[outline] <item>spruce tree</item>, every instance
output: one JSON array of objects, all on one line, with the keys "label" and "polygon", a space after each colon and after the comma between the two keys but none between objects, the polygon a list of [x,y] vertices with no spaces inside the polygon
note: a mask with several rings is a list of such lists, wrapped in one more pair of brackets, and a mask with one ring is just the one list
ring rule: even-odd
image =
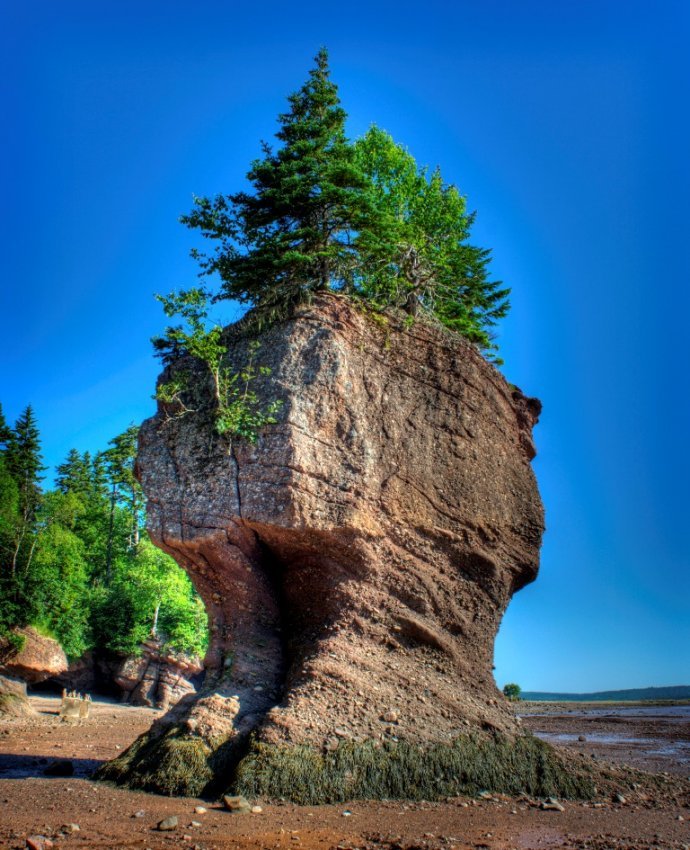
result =
[{"label": "spruce tree", "polygon": [[0,451],[5,451],[12,437],[12,431],[7,422],[2,409],[2,405],[0,402]]},{"label": "spruce tree", "polygon": [[222,281],[222,296],[255,306],[255,317],[271,319],[286,314],[292,306],[310,300],[313,292],[330,288],[352,291],[357,260],[354,245],[354,233],[370,225],[375,212],[369,192],[369,182],[361,172],[345,134],[346,113],[340,105],[337,88],[330,78],[327,50],[320,49],[306,83],[289,98],[289,110],[279,116],[280,128],[276,135],[281,145],[275,152],[264,143],[262,159],[255,160],[248,175],[253,191],[214,198],[198,198],[191,214],[182,218],[184,223],[220,243],[212,257],[196,254],[205,274],[218,273]]},{"label": "spruce tree", "polygon": [[71,449],[65,461],[57,466],[55,483],[57,488],[64,493],[72,493],[81,497],[85,497],[89,495],[91,488],[91,462],[88,452],[81,454],[75,449]]},{"label": "spruce tree", "polygon": [[16,575],[18,566],[23,562],[26,570],[30,564],[35,544],[34,533],[37,513],[41,496],[40,483],[44,469],[40,449],[40,435],[32,408],[29,404],[19,417],[11,434],[5,453],[5,464],[7,470],[16,483],[18,494],[20,519],[17,525],[13,548],[11,566],[12,577]]}]

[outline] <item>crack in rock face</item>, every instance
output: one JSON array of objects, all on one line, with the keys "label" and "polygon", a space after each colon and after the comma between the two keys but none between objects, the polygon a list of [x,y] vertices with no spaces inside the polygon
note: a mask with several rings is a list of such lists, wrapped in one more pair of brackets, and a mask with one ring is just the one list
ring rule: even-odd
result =
[{"label": "crack in rock face", "polygon": [[[341,297],[325,294],[292,318],[262,333],[256,362],[272,370],[257,379],[256,391],[265,402],[282,399],[277,424],[265,427],[255,445],[214,434],[206,376],[196,363],[182,364],[195,375],[188,406],[197,412],[178,417],[164,406],[142,426],[137,467],[147,499],[150,538],[186,570],[206,605],[211,632],[203,691],[185,698],[101,775],[136,786],[180,794],[225,789],[240,775],[249,750],[327,754],[367,747],[386,753],[397,744],[425,751],[472,735],[516,737],[520,728],[492,677],[494,638],[511,594],[536,578],[544,513],[530,463],[535,453],[531,432],[542,406],[516,389],[466,341],[419,322],[408,328],[393,318],[373,320]],[[237,326],[227,329],[228,363],[235,372],[247,362],[249,341]],[[269,794],[277,783],[268,779],[252,788]]]}]

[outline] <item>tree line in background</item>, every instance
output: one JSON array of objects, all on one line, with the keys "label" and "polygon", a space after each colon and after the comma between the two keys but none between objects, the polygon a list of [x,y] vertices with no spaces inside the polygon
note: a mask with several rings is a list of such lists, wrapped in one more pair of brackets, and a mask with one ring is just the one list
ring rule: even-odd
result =
[{"label": "tree line in background", "polygon": [[107,449],[92,456],[73,449],[57,468],[54,489],[44,490],[41,486],[45,469],[41,458],[40,436],[33,410],[29,405],[10,428],[0,408],[0,636],[8,635],[14,627],[30,625],[59,641],[69,658],[75,658],[92,649],[135,654],[143,641],[154,635],[172,649],[203,656],[207,641],[207,621],[204,606],[184,572],[142,534],[143,494],[133,472],[138,428],[133,426],[110,441]]}]

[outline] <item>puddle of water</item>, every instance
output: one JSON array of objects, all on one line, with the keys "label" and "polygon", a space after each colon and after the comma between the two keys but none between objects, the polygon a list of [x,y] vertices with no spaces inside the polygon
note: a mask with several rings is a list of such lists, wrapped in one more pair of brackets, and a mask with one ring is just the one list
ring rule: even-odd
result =
[{"label": "puddle of water", "polygon": [[[609,734],[588,732],[586,735],[586,742],[590,743],[609,744],[635,744],[662,743],[653,739],[628,737]],[[567,743],[578,741],[579,735],[568,733],[558,733],[536,732],[534,734],[541,738],[551,741]]]},{"label": "puddle of water", "polygon": [[[690,742],[682,741],[670,742],[649,738],[638,738],[599,733],[587,733],[585,744],[602,744],[618,746],[631,745],[638,745],[641,754],[648,755],[657,755],[671,757],[681,763],[690,762]],[[538,737],[550,743],[573,743],[578,741],[578,735],[563,733],[549,733],[537,731],[533,733]]]},{"label": "puddle of water", "polygon": [[690,720],[690,705],[679,705],[675,706],[650,706],[610,707],[579,709],[578,708],[566,709],[557,713],[546,712],[540,713],[533,713],[519,716],[546,717],[555,717],[559,716],[580,717],[646,717]]}]

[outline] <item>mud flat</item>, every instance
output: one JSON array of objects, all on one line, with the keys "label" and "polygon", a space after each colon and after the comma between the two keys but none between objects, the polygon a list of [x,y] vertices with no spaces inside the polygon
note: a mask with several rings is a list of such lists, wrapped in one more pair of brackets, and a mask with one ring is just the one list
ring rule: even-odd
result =
[{"label": "mud flat", "polygon": [[[315,807],[301,807],[276,801],[252,800],[262,812],[235,816],[213,801],[152,795],[96,783],[86,778],[99,763],[116,755],[148,727],[158,714],[155,710],[95,701],[91,719],[75,726],[59,722],[57,699],[31,698],[37,713],[32,719],[0,721],[0,848],[26,848],[29,836],[39,834],[51,837],[57,848],[163,848],[300,850],[339,848],[458,850],[572,848],[641,850],[645,848],[690,848],[690,784],[677,775],[675,759],[659,754],[657,764],[670,775],[653,778],[623,766],[607,770],[596,800],[581,802],[560,801],[564,811],[542,809],[540,800],[493,795],[490,799],[461,797],[439,803],[357,802]],[[558,735],[583,734],[577,724],[589,720],[573,715],[543,717],[532,715],[523,722]],[[72,762],[73,776],[51,777],[43,772],[59,760]],[[155,829],[162,819],[175,815],[179,828],[169,833]],[[592,758],[582,741],[583,752],[573,758]],[[79,825],[78,833],[60,829],[69,824]],[[662,720],[650,718],[658,734]],[[584,734],[594,735],[595,726],[586,726]],[[616,725],[609,716],[597,722]],[[195,813],[197,805],[208,809],[204,814]],[[626,801],[614,802],[616,792]],[[644,737],[638,729],[634,737]]]},{"label": "mud flat", "polygon": [[663,773],[690,778],[690,704],[661,703],[657,702],[622,703],[524,702],[517,709],[526,727],[537,736],[568,751],[604,761],[631,766],[652,773]]}]

